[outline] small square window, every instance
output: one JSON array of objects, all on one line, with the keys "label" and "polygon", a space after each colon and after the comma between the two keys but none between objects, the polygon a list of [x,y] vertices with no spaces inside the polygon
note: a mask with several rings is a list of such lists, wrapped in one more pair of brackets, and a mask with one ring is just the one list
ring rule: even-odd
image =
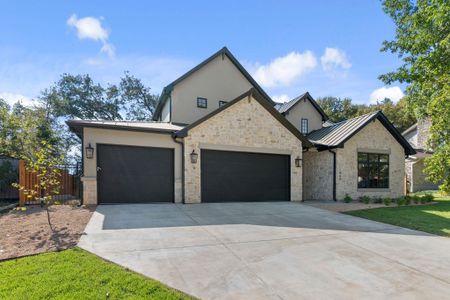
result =
[{"label": "small square window", "polygon": [[221,107],[227,104],[229,102],[220,100],[219,103],[219,107]]},{"label": "small square window", "polygon": [[198,97],[197,100],[197,107],[202,108],[207,108],[207,99],[205,98]]}]

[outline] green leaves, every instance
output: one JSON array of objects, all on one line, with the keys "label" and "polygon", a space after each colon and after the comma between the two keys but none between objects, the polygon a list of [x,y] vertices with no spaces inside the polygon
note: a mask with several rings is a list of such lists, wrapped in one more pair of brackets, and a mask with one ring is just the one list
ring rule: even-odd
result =
[{"label": "green leaves", "polygon": [[405,130],[417,121],[413,113],[406,105],[406,99],[401,99],[396,105],[389,99],[385,99],[377,104],[363,105],[353,104],[350,98],[323,97],[325,98],[318,98],[317,101],[329,117],[331,121],[336,122],[342,121],[351,118],[355,117],[375,111],[382,110],[383,112],[394,125],[398,129],[401,131]]},{"label": "green leaves", "polygon": [[414,2],[407,0],[384,0],[383,6],[386,13],[390,15],[397,27],[395,40],[391,41],[385,41],[381,50],[398,54],[403,61],[403,65],[396,70],[380,76],[381,80],[388,84],[396,81],[408,83],[406,101],[418,118],[430,117],[432,122],[431,133],[429,144],[433,145],[434,155],[426,160],[426,169],[431,179],[436,183],[442,183],[441,189],[450,194],[450,60],[450,3],[446,0],[421,0]]},{"label": "green leaves", "polygon": [[74,119],[72,118],[87,119],[118,120],[150,120],[157,104],[158,96],[151,93],[150,88],[145,86],[141,80],[125,72],[124,77],[121,78],[119,85],[112,85],[110,84],[105,87],[95,82],[88,74],[80,75],[63,74],[58,82],[48,89],[44,90],[40,98],[41,102],[46,106],[50,114],[55,118]]}]

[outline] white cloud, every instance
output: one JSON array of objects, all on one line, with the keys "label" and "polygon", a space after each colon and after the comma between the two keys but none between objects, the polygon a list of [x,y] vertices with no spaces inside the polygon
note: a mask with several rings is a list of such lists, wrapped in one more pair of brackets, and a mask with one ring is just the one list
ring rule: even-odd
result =
[{"label": "white cloud", "polygon": [[282,103],[286,102],[290,100],[291,100],[289,96],[286,94],[282,94],[280,95],[276,95],[272,96],[272,98],[275,102]]},{"label": "white cloud", "polygon": [[22,104],[26,106],[29,106],[33,104],[32,100],[28,97],[20,94],[11,93],[7,92],[0,92],[0,98],[5,100],[9,103],[8,104],[12,106],[13,105],[17,102],[19,101]]},{"label": "white cloud", "polygon": [[326,47],[324,54],[320,57],[323,70],[327,72],[332,72],[339,68],[344,69],[348,69],[352,66],[345,52],[344,51],[337,48],[330,48]]},{"label": "white cloud", "polygon": [[401,89],[397,86],[386,88],[388,87],[382,87],[375,90],[370,94],[369,99],[370,103],[374,104],[378,101],[382,101],[386,98],[388,98],[394,102],[398,102],[403,96],[404,98],[404,94]]},{"label": "white cloud", "polygon": [[259,65],[253,74],[254,77],[262,86],[267,87],[288,86],[296,79],[302,75],[311,71],[317,66],[317,61],[313,52],[308,50],[302,53],[296,52],[295,51],[290,53],[285,56],[276,58],[268,64],[264,65]]},{"label": "white cloud", "polygon": [[102,25],[101,20],[93,17],[86,17],[78,19],[75,13],[67,19],[67,25],[76,29],[78,38],[81,39],[90,39],[101,42],[103,45],[100,51],[106,54],[112,59],[115,55],[115,50],[113,45],[109,43],[109,33]]}]

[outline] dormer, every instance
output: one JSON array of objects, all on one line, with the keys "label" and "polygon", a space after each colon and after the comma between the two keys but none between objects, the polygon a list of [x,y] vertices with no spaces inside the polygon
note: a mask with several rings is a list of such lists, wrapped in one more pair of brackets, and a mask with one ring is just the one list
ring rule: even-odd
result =
[{"label": "dormer", "polygon": [[278,111],[282,114],[302,133],[306,135],[312,131],[322,128],[324,122],[328,120],[328,117],[322,109],[309,93],[309,91],[285,103],[281,104],[277,106]]}]

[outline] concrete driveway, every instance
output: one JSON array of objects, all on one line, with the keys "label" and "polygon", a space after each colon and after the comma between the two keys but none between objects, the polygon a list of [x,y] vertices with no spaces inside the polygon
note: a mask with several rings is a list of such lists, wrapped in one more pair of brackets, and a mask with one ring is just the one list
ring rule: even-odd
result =
[{"label": "concrete driveway", "polygon": [[158,280],[168,285],[203,299],[438,299],[450,299],[450,239],[348,216],[296,203],[225,203],[184,205],[167,204],[127,205],[99,206],[86,228],[86,233],[80,241],[79,246],[106,259]]}]

